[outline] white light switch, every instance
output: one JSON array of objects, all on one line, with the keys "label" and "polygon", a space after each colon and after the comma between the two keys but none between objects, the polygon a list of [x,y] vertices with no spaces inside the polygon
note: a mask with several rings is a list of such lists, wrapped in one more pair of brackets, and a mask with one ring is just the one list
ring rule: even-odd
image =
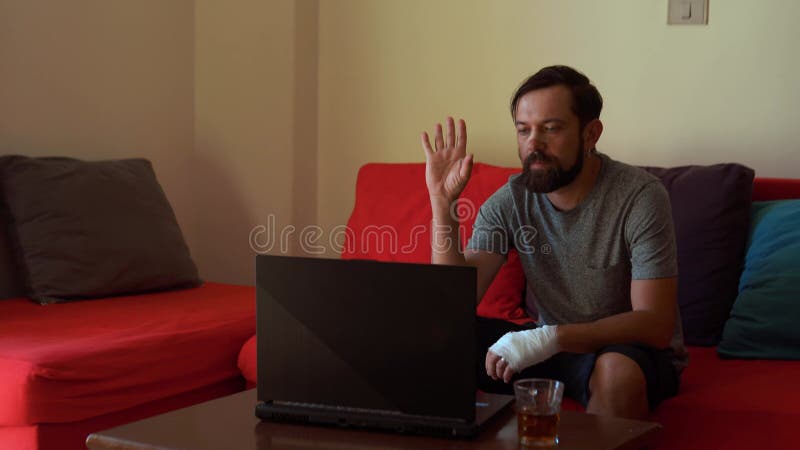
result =
[{"label": "white light switch", "polygon": [[703,25],[708,23],[708,0],[668,0],[668,24],[698,24]]},{"label": "white light switch", "polygon": [[691,7],[692,5],[690,1],[685,1],[681,3],[681,19],[683,20],[687,20],[691,19]]}]

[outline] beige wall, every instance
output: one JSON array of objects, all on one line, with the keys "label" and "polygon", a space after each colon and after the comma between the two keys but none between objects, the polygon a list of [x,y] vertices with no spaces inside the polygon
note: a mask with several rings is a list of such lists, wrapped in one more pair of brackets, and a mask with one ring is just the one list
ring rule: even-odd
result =
[{"label": "beige wall", "polygon": [[0,154],[13,153],[35,156],[54,155],[93,159],[145,157],[151,160],[189,241],[194,243],[193,223],[194,199],[189,168],[193,146],[193,2],[189,0],[108,1],[104,0],[0,0]]},{"label": "beige wall", "polygon": [[[74,0],[0,0],[0,153],[19,153],[33,156],[60,155],[89,159],[143,157],[150,158],[175,211],[203,278],[214,281],[253,284],[255,254],[248,240],[252,228],[269,224],[268,216],[274,216],[277,234],[290,222],[298,227],[316,222],[317,0],[239,0],[230,3],[213,0]],[[289,251],[296,251],[296,235],[291,236]],[[270,252],[281,251],[279,241]]]},{"label": "beige wall", "polygon": [[256,242],[258,251],[268,253],[295,252],[296,234],[290,236],[288,247],[282,248],[281,232],[291,225],[299,229],[316,221],[316,70],[317,48],[316,31],[317,11],[316,0],[238,0],[234,2],[221,2],[217,0],[196,0],[195,58],[195,160],[197,165],[196,202],[196,224],[198,240],[193,249],[207,279],[253,285],[255,253],[248,238],[254,229],[261,227]]},{"label": "beige wall", "polygon": [[[423,161],[417,135],[450,113],[465,118],[470,128],[470,149],[479,161],[516,166],[513,132],[507,110],[508,97],[525,76],[542,66],[559,62],[576,66],[592,77],[607,100],[600,150],[632,163],[666,165],[736,161],[753,166],[761,176],[799,176],[800,90],[793,80],[800,67],[793,48],[800,35],[792,23],[800,14],[800,2],[789,0],[711,2],[710,24],[702,27],[666,26],[666,0],[402,0],[237,0],[232,2],[176,0],[0,0],[0,153],[57,154],[91,159],[142,156],[150,158],[174,207],[204,279],[252,284],[254,251],[248,241],[252,229],[274,222],[276,235],[288,224],[296,226],[289,250],[297,254],[297,230],[316,222],[328,228],[345,222],[352,208],[356,170],[368,161]],[[279,241],[269,252],[280,252]]]},{"label": "beige wall", "polygon": [[559,63],[575,66],[590,76],[604,95],[606,107],[602,116],[606,129],[598,148],[618,159],[637,164],[670,165],[737,161],[755,168],[758,175],[798,177],[800,165],[800,85],[795,81],[800,68],[795,47],[800,35],[795,23],[800,14],[800,2],[792,0],[747,1],[743,0],[710,1],[710,20],[707,26],[666,26],[667,0],[477,0],[401,1],[339,0],[320,2],[319,97],[319,222],[328,228],[346,221],[353,204],[355,175],[359,166],[368,161],[423,161],[418,134],[449,114],[465,118],[469,128],[469,149],[479,161],[504,165],[517,165],[514,135],[508,111],[508,99],[522,79],[542,66]]}]

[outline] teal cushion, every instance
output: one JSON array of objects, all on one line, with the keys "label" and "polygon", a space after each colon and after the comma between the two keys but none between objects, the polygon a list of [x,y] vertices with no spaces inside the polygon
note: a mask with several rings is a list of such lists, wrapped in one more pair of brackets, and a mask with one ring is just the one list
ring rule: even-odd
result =
[{"label": "teal cushion", "polygon": [[768,359],[800,359],[800,200],[782,200],[765,202],[754,202],[751,209],[751,224],[744,269],[740,279],[738,295],[724,329],[718,352],[721,357]]}]

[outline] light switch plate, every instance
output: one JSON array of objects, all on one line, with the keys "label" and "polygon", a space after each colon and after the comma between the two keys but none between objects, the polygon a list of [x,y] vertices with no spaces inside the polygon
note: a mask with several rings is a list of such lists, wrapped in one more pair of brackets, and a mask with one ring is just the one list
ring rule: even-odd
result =
[{"label": "light switch plate", "polygon": [[685,24],[704,25],[708,23],[708,0],[668,0],[668,24]]}]

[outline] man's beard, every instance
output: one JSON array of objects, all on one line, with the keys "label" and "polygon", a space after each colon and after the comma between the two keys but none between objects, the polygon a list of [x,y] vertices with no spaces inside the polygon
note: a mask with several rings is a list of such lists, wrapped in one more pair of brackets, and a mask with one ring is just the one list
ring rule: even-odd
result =
[{"label": "man's beard", "polygon": [[[539,193],[549,193],[568,185],[573,182],[582,170],[584,162],[584,151],[579,146],[577,159],[571,167],[565,170],[560,167],[557,162],[538,151],[534,151],[527,156],[523,164],[523,168],[521,180],[530,192]],[[533,170],[529,167],[535,162],[540,162],[549,164],[541,169]]]}]

